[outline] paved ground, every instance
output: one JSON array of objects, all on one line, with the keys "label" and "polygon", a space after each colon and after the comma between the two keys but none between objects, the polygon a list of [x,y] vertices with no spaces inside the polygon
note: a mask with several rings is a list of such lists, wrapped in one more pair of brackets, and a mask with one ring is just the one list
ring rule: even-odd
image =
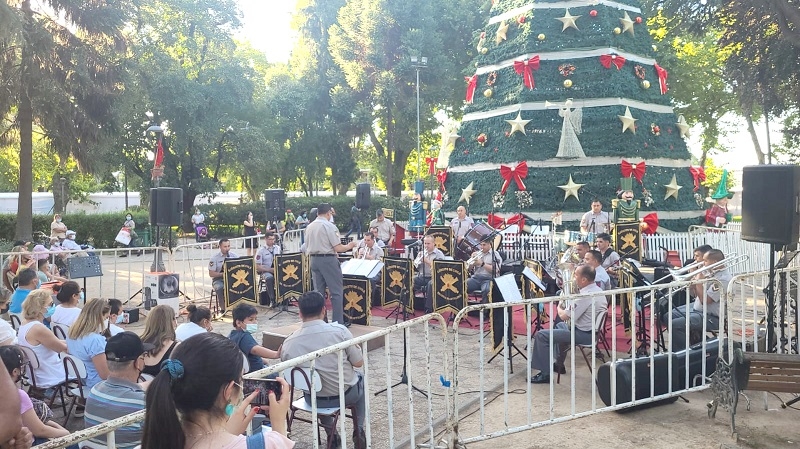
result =
[{"label": "paved ground", "polygon": [[[711,394],[706,391],[687,395],[688,403],[682,402],[622,414],[608,412],[488,440],[470,443],[469,448],[495,448],[501,445],[511,448],[565,447],[586,448],[624,447],[681,448],[753,447],[768,448],[800,447],[800,427],[795,424],[800,416],[796,410],[780,408],[774,396],[769,399],[770,410],[765,412],[761,393],[754,394],[752,411],[746,411],[742,402],[737,416],[738,442],[731,438],[728,413],[720,409],[715,420],[708,419],[705,408]],[[569,388],[569,375],[562,377],[562,384],[554,386],[555,401],[551,410],[548,385],[529,385],[524,361],[519,357],[514,360],[515,373],[508,378],[507,395],[503,395],[504,366],[498,359],[488,365],[477,360],[480,330],[460,328],[459,391],[458,403],[461,407],[459,429],[464,439],[526,424],[530,413],[531,421],[545,421],[551,417],[561,417],[569,413],[572,394]],[[444,369],[444,358],[450,356],[443,341],[441,328],[433,326],[429,328],[427,349],[425,327],[417,326],[411,332],[410,352],[412,383],[426,391],[431,380],[431,401],[413,391],[410,398],[406,385],[393,387],[391,403],[385,393],[375,397],[374,392],[399,381],[403,355],[401,334],[390,337],[388,350],[381,349],[369,352],[371,423],[374,448],[390,447],[389,434],[393,431],[395,447],[407,441],[411,432],[427,432],[429,422],[440,423],[447,410],[439,377],[448,373]],[[102,295],[108,297],[133,296],[152,261],[152,254],[125,258],[103,256],[104,276],[87,280],[90,296]],[[172,266],[171,270],[194,273],[181,278],[182,287],[196,303],[207,303],[203,265],[214,249],[184,250],[175,258],[175,264],[192,265],[190,269]],[[575,402],[577,411],[592,409],[592,380],[582,360],[577,360]],[[297,322],[296,315],[284,313],[270,320],[275,311],[260,307],[259,324],[262,331]],[[311,447],[311,431],[308,424],[297,424],[292,435],[300,447]],[[227,335],[231,328],[230,318],[215,322],[215,331]],[[483,421],[478,407],[481,374],[483,378],[485,395]],[[394,324],[394,319],[375,318],[372,325],[384,327]],[[144,325],[142,321],[127,326],[130,331],[141,332]],[[82,420],[72,419],[68,426],[73,429],[82,428]],[[438,426],[433,430],[439,439],[442,434],[442,427]],[[129,305],[138,305],[141,297],[135,297]],[[601,408],[602,402],[596,397],[595,405]],[[408,419],[412,405],[414,419]],[[446,361],[452,369],[453,360]],[[524,352],[525,344],[518,342]],[[452,339],[452,331],[445,338]],[[491,355],[487,346],[486,357]]]}]

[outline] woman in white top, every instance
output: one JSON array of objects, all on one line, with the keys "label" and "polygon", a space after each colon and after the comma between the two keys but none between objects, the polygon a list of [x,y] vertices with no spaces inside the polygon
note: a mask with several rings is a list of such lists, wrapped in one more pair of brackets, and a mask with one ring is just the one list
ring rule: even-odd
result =
[{"label": "woman in white top", "polygon": [[67,281],[60,285],[53,288],[57,293],[57,298],[60,303],[56,308],[51,318],[51,323],[61,326],[65,332],[72,326],[80,314],[81,310],[78,306],[82,293],[79,285],[73,281]]},{"label": "woman in white top", "polygon": [[50,291],[43,289],[35,289],[27,296],[22,305],[23,315],[24,320],[18,332],[18,345],[30,348],[37,356],[39,363],[39,368],[34,371],[36,386],[40,388],[49,388],[64,381],[64,369],[59,354],[67,350],[66,342],[58,339],[41,321],[51,316],[55,308]]},{"label": "woman in white top", "polygon": [[179,341],[184,341],[194,335],[212,331],[213,329],[211,322],[211,311],[206,307],[202,306],[198,307],[192,304],[185,308],[190,313],[188,314],[189,322],[181,324],[175,329],[176,339]]}]

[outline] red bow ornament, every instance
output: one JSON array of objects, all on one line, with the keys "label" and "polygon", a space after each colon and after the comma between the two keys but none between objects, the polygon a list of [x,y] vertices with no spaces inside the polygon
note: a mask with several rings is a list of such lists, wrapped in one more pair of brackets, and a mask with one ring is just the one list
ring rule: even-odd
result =
[{"label": "red bow ornament", "polygon": [[512,167],[501,165],[500,168],[500,175],[505,180],[500,191],[504,196],[512,180],[516,183],[518,190],[525,192],[526,188],[522,180],[523,178],[527,177],[528,171],[528,167],[526,162],[522,161],[512,168]]},{"label": "red bow ornament", "polygon": [[439,186],[440,191],[445,191],[445,184],[447,177],[447,173],[446,169],[442,169],[437,171],[436,176]]},{"label": "red bow ornament", "polygon": [[532,90],[535,86],[533,75],[533,71],[539,69],[539,57],[538,55],[526,60],[518,61],[514,61],[514,68],[517,74],[522,75],[524,84],[526,87]]},{"label": "red bow ornament", "polygon": [[518,225],[521,233],[521,231],[525,224],[525,220],[524,216],[520,213],[517,213],[506,219],[506,224],[507,226]]},{"label": "red bow ornament", "polygon": [[621,165],[621,170],[622,176],[627,178],[632,176],[636,178],[639,183],[642,184],[643,175],[644,177],[646,170],[646,165],[644,161],[640,162],[636,164],[632,164],[625,160],[622,160]]},{"label": "red bow ornament", "polygon": [[664,95],[668,90],[667,82],[668,74],[667,70],[666,70],[661,67],[655,62],[654,68],[658,76],[661,94]]},{"label": "red bow ornament", "polygon": [[645,234],[650,235],[655,234],[659,226],[659,221],[658,217],[656,213],[650,213],[643,217],[642,221],[645,225],[642,230]]},{"label": "red bow ornament", "polygon": [[622,68],[626,61],[626,60],[623,56],[612,54],[605,55],[601,55],[600,60],[601,64],[608,70],[612,64],[619,70]]},{"label": "red bow ornament", "polygon": [[463,77],[467,83],[467,87],[465,101],[468,103],[472,103],[473,101],[475,91],[477,86],[478,75],[476,74],[470,77]]},{"label": "red bow ornament", "polygon": [[703,166],[689,166],[689,170],[693,177],[694,183],[694,187],[693,191],[697,192],[700,187],[700,183],[706,180],[706,177]]},{"label": "red bow ornament", "polygon": [[426,156],[425,161],[428,165],[429,171],[429,175],[433,175],[436,173],[435,166],[438,161],[438,157],[427,157]]},{"label": "red bow ornament", "polygon": [[498,215],[492,214],[494,213],[489,213],[487,217],[487,223],[493,228],[499,228],[503,226],[506,222],[504,218]]}]

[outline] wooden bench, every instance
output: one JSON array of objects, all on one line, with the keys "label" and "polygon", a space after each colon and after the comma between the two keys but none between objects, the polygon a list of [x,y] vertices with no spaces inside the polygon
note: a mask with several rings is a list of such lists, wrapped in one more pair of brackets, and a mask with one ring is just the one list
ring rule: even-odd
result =
[{"label": "wooden bench", "polygon": [[[740,392],[746,390],[779,393],[789,393],[800,394],[800,355],[745,352],[738,347],[734,351],[734,360],[730,363],[726,362],[723,358],[719,358],[712,382],[711,388],[714,393],[714,398],[708,405],[709,409],[708,413],[710,418],[714,418],[718,406],[721,405],[729,411],[731,416],[731,430],[735,435],[735,416]],[[780,405],[784,408],[791,404],[784,402]]]}]

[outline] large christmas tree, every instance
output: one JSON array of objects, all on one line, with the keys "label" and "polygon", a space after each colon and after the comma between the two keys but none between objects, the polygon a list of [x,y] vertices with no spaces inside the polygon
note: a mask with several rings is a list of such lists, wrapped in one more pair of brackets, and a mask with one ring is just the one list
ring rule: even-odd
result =
[{"label": "large christmas tree", "polygon": [[548,221],[555,212],[563,211],[564,224],[576,230],[581,215],[590,209],[592,198],[599,198],[610,213],[610,200],[617,196],[622,175],[633,176],[634,193],[642,203],[641,216],[657,211],[661,226],[679,232],[700,221],[705,205],[693,189],[697,170],[690,169],[690,155],[684,142],[690,127],[674,113],[668,91],[668,71],[657,64],[657,55],[637,0],[551,1],[497,0],[491,10],[491,17],[485,28],[475,33],[475,62],[466,78],[466,111],[457,135],[447,139],[452,145],[440,154],[439,165],[446,168],[446,211],[454,211],[458,204],[468,204],[471,214],[483,217],[491,212],[506,216],[522,211],[531,219]]}]

